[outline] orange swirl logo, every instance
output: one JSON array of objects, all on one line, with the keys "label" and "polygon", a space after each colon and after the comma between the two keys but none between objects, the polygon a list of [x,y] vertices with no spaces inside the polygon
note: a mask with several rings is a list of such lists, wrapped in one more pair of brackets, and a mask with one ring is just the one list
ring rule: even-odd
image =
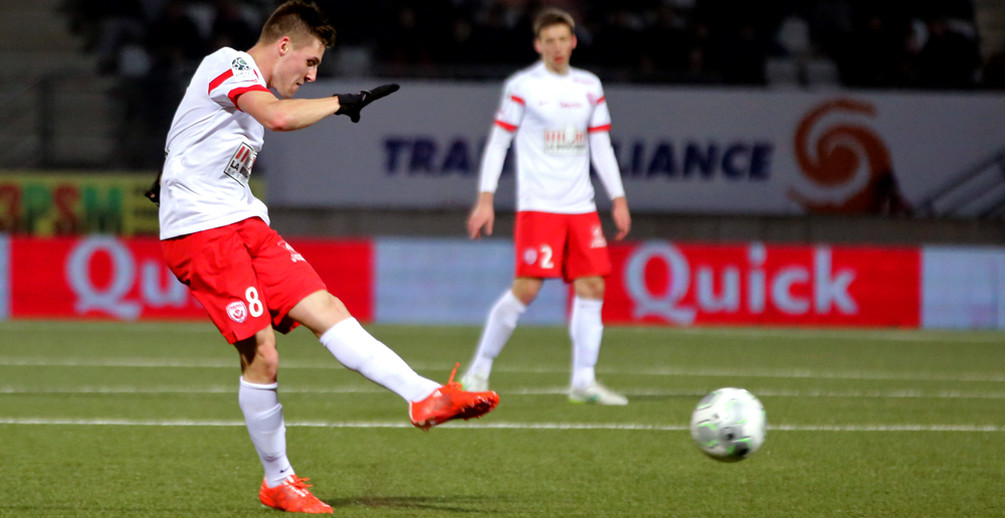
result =
[{"label": "orange swirl logo", "polygon": [[795,153],[799,168],[807,181],[789,190],[788,195],[810,213],[896,213],[906,209],[895,180],[889,151],[883,139],[869,127],[850,118],[874,117],[877,111],[872,104],[846,99],[838,99],[821,104],[808,113],[799,124],[795,136]]}]

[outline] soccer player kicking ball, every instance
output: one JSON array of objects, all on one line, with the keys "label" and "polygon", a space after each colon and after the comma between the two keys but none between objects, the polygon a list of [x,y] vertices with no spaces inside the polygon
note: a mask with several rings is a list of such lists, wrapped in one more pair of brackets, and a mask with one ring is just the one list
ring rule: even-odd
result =
[{"label": "soccer player kicking ball", "polygon": [[517,208],[515,234],[516,275],[512,285],[491,309],[472,363],[462,378],[462,385],[469,390],[487,390],[492,365],[517,325],[518,319],[538,294],[545,278],[560,277],[573,284],[575,294],[569,327],[573,348],[570,401],[608,405],[626,405],[627,399],[596,381],[595,372],[603,331],[601,315],[605,285],[604,278],[612,269],[596,206],[589,172],[591,160],[612,202],[612,214],[619,241],[629,232],[631,221],[618,166],[609,137],[611,121],[600,80],[593,73],[570,67],[569,60],[577,43],[572,16],[558,9],[546,9],[536,17],[534,25],[534,47],[541,57],[540,62],[511,76],[505,83],[503,97],[482,158],[478,199],[466,224],[471,239],[492,233],[494,218],[494,194],[509,146],[515,137],[517,154]]},{"label": "soccer player kicking ball", "polygon": [[310,493],[307,479],[296,475],[286,455],[284,418],[277,394],[278,356],[274,329],[285,333],[301,323],[313,332],[340,363],[407,400],[412,424],[425,430],[451,419],[480,417],[499,403],[495,392],[464,392],[452,376],[445,386],[417,374],[395,353],[364,330],[339,299],[331,294],[308,262],[270,227],[266,206],[252,195],[248,182],[256,156],[263,146],[264,130],[287,131],[307,127],[333,114],[345,115],[357,123],[362,107],[397,90],[397,85],[387,85],[368,91],[315,99],[290,99],[304,83],[314,81],[325,49],[334,43],[334,31],[314,4],[291,0],[278,7],[266,22],[257,43],[247,53],[224,47],[205,58],[198,67],[176,112],[166,141],[166,159],[161,175],[147,196],[159,204],[160,239],[166,264],[202,304],[224,337],[237,348],[240,360],[239,404],[265,473],[258,497],[264,505],[287,511],[330,514],[333,509]]}]

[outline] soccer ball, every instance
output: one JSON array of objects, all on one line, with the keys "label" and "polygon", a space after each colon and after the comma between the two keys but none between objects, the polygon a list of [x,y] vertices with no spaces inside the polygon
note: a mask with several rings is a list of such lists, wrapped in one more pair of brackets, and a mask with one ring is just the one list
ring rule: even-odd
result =
[{"label": "soccer ball", "polygon": [[764,442],[766,431],[766,415],[762,403],[752,394],[745,389],[728,387],[717,389],[701,399],[693,412],[690,425],[690,430],[693,440],[704,453],[716,460],[727,462],[740,461],[754,453]]}]

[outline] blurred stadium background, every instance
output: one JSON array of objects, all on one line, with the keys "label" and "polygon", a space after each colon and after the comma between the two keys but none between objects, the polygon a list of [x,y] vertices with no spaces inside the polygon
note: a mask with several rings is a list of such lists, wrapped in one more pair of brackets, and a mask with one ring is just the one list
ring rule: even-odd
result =
[{"label": "blurred stadium background", "polygon": [[[556,0],[580,20],[574,64],[595,71],[604,80],[635,223],[631,242],[615,248],[624,283],[613,322],[831,324],[1001,328],[1005,321],[999,277],[1005,273],[1005,129],[1005,4],[996,0],[663,0],[595,1]],[[304,95],[323,95],[394,79],[404,89],[356,128],[333,120],[295,136],[270,135],[255,173],[278,230],[319,249],[319,257],[348,250],[367,265],[356,311],[378,322],[477,322],[488,303],[466,293],[495,294],[509,276],[511,216],[503,194],[497,237],[481,248],[463,241],[463,220],[474,193],[478,154],[504,77],[534,60],[528,18],[543,3],[532,0],[320,1],[340,34],[319,79]],[[0,0],[0,232],[4,232],[0,316],[29,317],[170,318],[144,291],[139,273],[115,300],[139,300],[136,311],[72,301],[84,294],[112,296],[102,283],[122,278],[123,256],[138,268],[158,258],[148,241],[156,232],[156,212],[139,195],[159,169],[169,119],[199,58],[222,44],[247,49],[275,2],[260,0],[42,0],[30,3]],[[68,273],[51,289],[72,300],[66,303],[39,295],[36,280],[21,288],[24,271],[69,271],[81,246],[105,259],[83,263],[90,292]],[[417,271],[447,287],[428,308],[396,308],[391,292],[412,281],[405,299],[430,287],[413,279]],[[762,270],[767,270],[765,289],[787,292],[761,310],[748,280]],[[674,300],[672,265],[681,256],[693,276]],[[866,314],[889,300],[904,301],[909,315]],[[771,284],[793,264],[807,275],[805,283]],[[658,306],[671,299],[696,314],[679,321]],[[813,306],[793,321],[790,303]],[[542,323],[560,322],[561,313],[539,316]],[[160,274],[161,297],[174,293]],[[701,293],[702,268],[713,281]],[[732,282],[729,271],[737,266],[744,280]]]}]

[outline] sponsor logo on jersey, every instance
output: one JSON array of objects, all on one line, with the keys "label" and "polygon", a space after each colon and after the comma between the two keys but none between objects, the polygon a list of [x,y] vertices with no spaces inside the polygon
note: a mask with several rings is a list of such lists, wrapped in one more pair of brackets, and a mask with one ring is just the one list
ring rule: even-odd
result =
[{"label": "sponsor logo on jersey", "polygon": [[247,185],[250,177],[252,168],[254,164],[257,154],[251,146],[243,142],[229,161],[224,173],[243,185]]},{"label": "sponsor logo on jersey", "polygon": [[234,301],[227,305],[226,308],[227,315],[234,321],[238,323],[243,323],[246,319],[248,315],[247,308],[243,301]]},{"label": "sponsor logo on jersey", "polygon": [[571,155],[581,155],[586,153],[587,145],[586,131],[578,130],[575,126],[569,125],[561,129],[545,129],[543,136],[543,150],[545,154],[566,156]]}]

